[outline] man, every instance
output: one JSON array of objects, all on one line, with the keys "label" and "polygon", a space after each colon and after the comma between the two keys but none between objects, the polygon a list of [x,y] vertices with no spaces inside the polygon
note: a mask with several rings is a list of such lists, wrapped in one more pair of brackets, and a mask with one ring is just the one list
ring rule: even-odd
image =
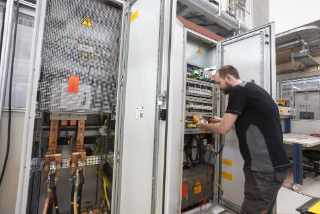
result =
[{"label": "man", "polygon": [[262,214],[271,213],[278,193],[287,175],[287,169],[292,168],[287,155],[283,143],[282,131],[278,109],[275,103],[271,97],[264,89],[253,83],[241,81],[237,69],[230,65],[225,65],[217,71],[215,78],[218,88],[225,94],[229,94],[228,106],[222,119],[217,117],[210,118],[215,124],[207,124],[202,121],[197,124],[198,128],[202,130],[207,129],[215,133],[226,135],[232,128],[235,129],[239,142],[240,152],[245,162],[244,166],[245,182],[245,197],[242,206],[241,214]]}]

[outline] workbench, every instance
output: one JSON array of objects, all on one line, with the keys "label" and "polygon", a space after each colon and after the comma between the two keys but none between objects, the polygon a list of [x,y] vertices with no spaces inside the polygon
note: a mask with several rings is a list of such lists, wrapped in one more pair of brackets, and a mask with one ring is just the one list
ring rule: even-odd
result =
[{"label": "workbench", "polygon": [[294,183],[298,184],[303,185],[303,168],[302,151],[302,147],[312,147],[318,145],[320,145],[320,139],[319,137],[315,137],[308,135],[303,134],[299,134],[287,133],[288,134],[283,134],[283,142],[286,144],[292,144],[293,146],[293,165],[294,179]]}]

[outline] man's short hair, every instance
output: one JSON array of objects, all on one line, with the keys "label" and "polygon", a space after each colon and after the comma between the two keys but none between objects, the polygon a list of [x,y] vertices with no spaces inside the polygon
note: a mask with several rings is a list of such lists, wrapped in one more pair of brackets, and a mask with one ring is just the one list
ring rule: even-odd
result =
[{"label": "man's short hair", "polygon": [[230,65],[226,65],[222,67],[216,72],[219,73],[219,77],[223,78],[221,79],[225,79],[225,78],[227,75],[228,74],[232,75],[234,78],[239,79],[240,79],[239,73],[237,69]]}]

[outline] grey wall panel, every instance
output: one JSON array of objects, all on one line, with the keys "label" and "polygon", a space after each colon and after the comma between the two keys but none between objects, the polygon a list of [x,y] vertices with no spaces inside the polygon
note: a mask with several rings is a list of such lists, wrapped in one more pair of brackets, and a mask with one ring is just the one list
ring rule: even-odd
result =
[{"label": "grey wall panel", "polygon": [[[1,209],[0,213],[6,213],[10,214],[14,213],[15,208],[15,204],[17,196],[17,187],[19,174],[20,164],[21,145],[22,139],[22,134],[24,126],[24,117],[25,113],[21,112],[12,112],[11,129],[11,138],[10,151],[6,169],[2,184],[0,187],[0,207]],[[2,124],[1,124],[0,147],[0,170],[2,170],[3,165],[7,147],[8,127],[8,112],[3,112]]]},{"label": "grey wall panel", "polygon": [[[231,65],[238,69],[240,74],[240,78],[246,81],[250,81],[254,77],[256,84],[260,84],[260,34],[257,35],[246,39],[239,42],[235,42],[228,45],[224,46],[224,65]],[[244,197],[244,175],[242,170],[244,162],[239,150],[238,140],[235,131],[231,130],[225,137],[225,145],[223,151],[222,158],[228,159],[233,161],[233,166],[231,167],[222,164],[222,171],[229,173],[233,175],[232,181],[222,178],[221,183],[224,193],[221,197],[241,207]],[[225,98],[225,108],[228,102],[228,98]]]},{"label": "grey wall panel", "polygon": [[[149,214],[151,209],[152,179],[153,153],[154,137],[156,93],[158,55],[159,26],[160,10],[160,1],[155,1],[139,0],[132,6],[131,11],[133,12],[139,9],[139,13],[138,18],[133,21],[130,26],[127,78],[125,106],[124,126],[122,130],[123,134],[123,153],[120,154],[122,159],[121,174],[121,184],[120,213],[125,214],[129,213],[136,214]],[[136,107],[143,107],[143,120],[136,120]]]}]

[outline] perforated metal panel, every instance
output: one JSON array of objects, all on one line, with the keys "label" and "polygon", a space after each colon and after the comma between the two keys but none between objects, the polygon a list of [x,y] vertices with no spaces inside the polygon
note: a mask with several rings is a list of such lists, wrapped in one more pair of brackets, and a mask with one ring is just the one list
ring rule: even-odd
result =
[{"label": "perforated metal panel", "polygon": [[[44,40],[42,49],[43,67],[43,77],[40,85],[41,97],[41,102],[40,109],[44,111],[65,111],[90,112],[100,112],[107,113],[111,112],[116,103],[116,98],[119,48],[120,44],[121,16],[121,10],[118,9],[96,0],[75,0],[71,1],[55,0],[48,0],[47,5],[47,12],[45,22]],[[79,77],[79,84],[68,81],[70,76],[74,76]],[[76,89],[78,84],[78,92]]]},{"label": "perforated metal panel", "polygon": [[[184,169],[183,171],[182,186],[183,184],[181,208],[182,210],[192,205],[198,204],[198,203],[210,198],[211,198],[212,194],[212,181],[213,171],[211,166],[209,166],[209,174],[208,171],[208,165],[204,163],[205,164],[200,164],[194,167],[195,168],[190,167],[189,169]],[[185,190],[187,190],[187,195],[185,191]]]}]

